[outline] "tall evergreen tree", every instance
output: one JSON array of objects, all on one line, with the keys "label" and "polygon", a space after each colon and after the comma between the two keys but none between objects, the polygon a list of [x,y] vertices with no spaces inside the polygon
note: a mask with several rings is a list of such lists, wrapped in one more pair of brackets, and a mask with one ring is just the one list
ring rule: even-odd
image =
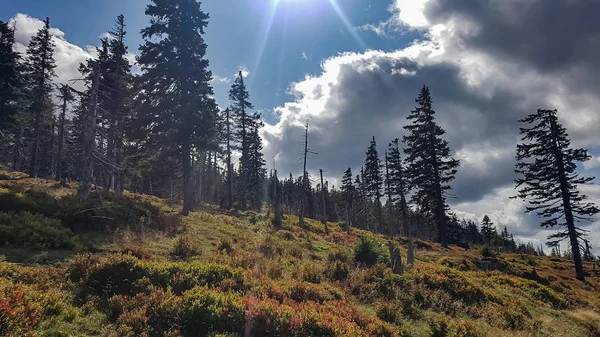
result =
[{"label": "tall evergreen tree", "polygon": [[14,49],[15,41],[14,29],[6,22],[0,21],[0,140],[4,138],[3,133],[15,124],[15,118],[19,110],[19,102],[21,99],[24,82],[21,55]]},{"label": "tall evergreen tree", "polygon": [[351,168],[348,168],[344,173],[342,178],[341,185],[342,198],[344,203],[345,215],[346,216],[347,226],[352,226],[353,220],[353,212],[354,199],[356,194],[352,179],[353,179]]},{"label": "tall evergreen tree", "polygon": [[518,196],[529,203],[526,212],[534,212],[543,219],[541,226],[546,228],[551,227],[558,227],[561,231],[549,236],[550,243],[554,245],[568,238],[571,248],[575,266],[577,279],[583,281],[585,277],[582,261],[581,246],[584,241],[585,231],[578,227],[576,222],[591,220],[592,216],[600,212],[599,208],[592,203],[587,201],[587,197],[579,192],[579,187],[591,182],[594,177],[580,177],[577,171],[577,162],[585,162],[591,158],[585,149],[580,148],[576,149],[571,148],[569,137],[566,130],[558,121],[557,110],[538,109],[536,113],[530,115],[519,122],[529,125],[520,129],[522,143],[518,144],[516,158],[518,162],[515,170],[519,177],[515,180],[518,191]]},{"label": "tall evergreen tree", "polygon": [[497,234],[496,228],[495,228],[493,223],[488,216],[489,215],[484,215],[484,216],[481,223],[481,234],[486,244],[492,244]]},{"label": "tall evergreen tree", "polygon": [[[26,65],[28,80],[29,78],[28,88],[29,94],[33,102],[30,107],[30,111],[33,117],[33,128],[29,174],[37,178],[39,165],[39,152],[41,144],[44,140],[43,130],[47,130],[51,121],[52,109],[51,93],[52,91],[52,82],[55,75],[54,69],[56,68],[54,53],[55,44],[52,40],[52,35],[50,31],[50,24],[49,18],[45,19],[43,27],[31,38],[27,51]],[[48,164],[43,162],[44,166]]]},{"label": "tall evergreen tree", "polygon": [[107,139],[107,157],[111,165],[111,174],[108,180],[108,188],[112,188],[119,193],[122,189],[123,179],[122,165],[124,160],[123,155],[125,124],[127,119],[130,115],[132,90],[133,86],[133,77],[131,71],[131,64],[127,58],[128,48],[125,43],[125,38],[127,34],[124,15],[119,15],[116,20],[114,28],[109,33],[110,37],[108,45],[108,49],[110,53],[108,60],[108,72],[106,76],[104,85],[108,88],[109,93],[104,100],[105,109],[109,112]]},{"label": "tall evergreen tree", "polygon": [[242,71],[239,71],[238,75],[231,88],[229,94],[229,98],[231,102],[231,110],[233,113],[237,131],[236,134],[239,145],[241,151],[241,155],[239,163],[239,184],[240,194],[239,207],[244,210],[247,206],[247,200],[249,192],[248,188],[250,185],[249,181],[251,173],[250,166],[252,135],[253,129],[257,126],[259,119],[250,111],[254,108],[249,99],[249,93],[244,82],[244,77]]},{"label": "tall evergreen tree", "polygon": [[389,170],[389,180],[388,184],[390,189],[389,193],[391,196],[393,205],[400,211],[400,218],[404,235],[409,237],[410,233],[408,215],[408,207],[406,199],[407,191],[403,164],[402,162],[399,144],[399,139],[395,138],[389,145],[387,155],[387,159]]},{"label": "tall evergreen tree", "polygon": [[263,198],[263,190],[266,176],[266,172],[264,156],[262,152],[263,148],[261,139],[259,135],[259,126],[263,126],[261,121],[260,124],[255,123],[249,133],[248,146],[248,155],[245,168],[246,174],[246,183],[245,187],[248,192],[247,195],[255,211],[260,212]]},{"label": "tall evergreen tree", "polygon": [[373,200],[375,204],[377,215],[377,219],[379,227],[381,230],[383,216],[382,215],[382,207],[381,202],[383,182],[382,173],[382,165],[377,150],[377,146],[374,135],[366,152],[366,157],[364,169],[364,182],[367,196]]},{"label": "tall evergreen tree", "polygon": [[56,173],[55,180],[60,181],[63,177],[63,151],[65,140],[65,126],[67,121],[66,114],[68,104],[75,99],[75,98],[72,92],[72,88],[67,85],[62,85],[59,89],[59,97],[62,102],[62,108],[59,120],[58,148],[56,162]]},{"label": "tall evergreen tree", "polygon": [[181,158],[183,177],[183,214],[187,215],[193,208],[194,200],[191,156],[192,150],[213,137],[217,126],[218,113],[210,82],[212,75],[208,69],[209,61],[205,58],[207,46],[203,37],[210,16],[201,10],[201,3],[194,0],[152,0],[146,9],[146,14],[152,18],[149,26],[141,31],[145,42],[140,48],[140,55],[138,61],[142,71],[139,90],[144,94],[140,107],[144,109],[149,133],[154,140],[175,150]]},{"label": "tall evergreen tree", "polygon": [[411,112],[407,118],[412,123],[404,127],[410,133],[404,137],[406,159],[407,165],[406,174],[411,186],[414,190],[412,200],[426,212],[430,214],[437,226],[439,239],[442,246],[447,247],[447,208],[446,201],[447,193],[451,188],[449,183],[453,180],[460,162],[451,157],[448,142],[441,137],[446,133],[435,121],[435,112],[432,106],[432,100],[428,86],[424,86],[415,102],[419,105]]}]

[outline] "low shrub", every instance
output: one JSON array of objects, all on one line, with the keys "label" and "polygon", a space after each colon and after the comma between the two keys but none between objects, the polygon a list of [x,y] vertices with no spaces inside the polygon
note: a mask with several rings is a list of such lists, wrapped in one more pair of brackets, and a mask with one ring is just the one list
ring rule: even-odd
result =
[{"label": "low shrub", "polygon": [[233,241],[227,238],[222,238],[224,239],[221,239],[217,248],[219,252],[223,252],[224,253],[229,254],[233,252]]},{"label": "low shrub", "polygon": [[268,299],[264,300],[249,299],[245,300],[248,316],[251,320],[251,334],[258,337],[269,336],[297,336],[301,337],[318,336],[397,336],[393,327],[378,320],[367,317],[345,301],[334,301],[319,305],[314,302],[292,303],[281,304],[276,301]]},{"label": "low shrub", "polygon": [[313,264],[307,264],[302,267],[302,280],[308,282],[312,283],[317,284],[321,283],[324,270],[320,266]]},{"label": "low shrub", "polygon": [[349,268],[347,264],[339,262],[335,262],[335,264],[331,270],[329,272],[330,279],[334,281],[344,281],[348,278],[349,272]]},{"label": "low shrub", "polygon": [[384,321],[389,323],[396,324],[398,321],[400,317],[398,308],[394,305],[387,303],[382,303],[377,306],[377,310],[376,313],[377,317]]},{"label": "low shrub", "polygon": [[[182,293],[196,286],[218,287],[226,289],[238,290],[243,289],[245,281],[243,270],[219,264],[214,264],[171,262],[157,262],[138,259],[132,256],[119,254],[120,255],[109,255],[106,259],[95,262],[83,257],[76,259],[70,268],[72,278],[80,277],[82,281],[81,288],[83,295],[89,294],[108,298],[115,295],[133,296],[146,290],[149,285],[163,289],[172,288],[178,293]],[[81,272],[85,265],[91,269],[86,272]]]},{"label": "low shrub", "polygon": [[187,260],[195,256],[200,254],[201,250],[197,243],[196,243],[190,238],[186,236],[182,236],[177,239],[174,245],[170,254],[179,259]]},{"label": "low shrub", "polygon": [[431,337],[483,337],[486,335],[469,321],[462,319],[453,319],[451,320],[444,316],[440,316],[433,319],[429,321],[429,325],[431,332]]},{"label": "low shrub", "polygon": [[480,254],[485,258],[490,258],[495,256],[495,253],[491,247],[487,245],[480,247]]},{"label": "low shrub", "polygon": [[389,264],[390,260],[388,248],[381,245],[380,243],[373,239],[363,236],[360,241],[355,247],[354,252],[354,256],[355,262],[363,264],[370,266],[378,263],[385,264]]},{"label": "low shrub", "polygon": [[337,261],[345,263],[349,263],[351,262],[353,258],[351,252],[347,250],[346,250],[341,249],[330,252],[328,255],[328,261],[331,262],[335,262]]},{"label": "low shrub", "polygon": [[40,307],[27,298],[23,289],[16,287],[9,287],[0,291],[0,336],[34,336],[34,329],[37,324],[42,311]]},{"label": "low shrub", "polygon": [[145,248],[138,246],[131,246],[129,247],[125,247],[119,252],[125,255],[131,255],[139,259],[144,260],[150,260],[152,259],[152,255]]},{"label": "low shrub", "polygon": [[178,327],[181,336],[207,336],[210,332],[231,333],[240,334],[243,330],[245,319],[245,308],[242,299],[233,294],[228,294],[202,287],[196,287],[186,292],[181,297],[171,296],[161,303],[149,314],[148,323],[157,332],[167,331],[173,327]]},{"label": "low shrub", "polygon": [[167,223],[159,208],[146,201],[140,200],[122,195],[104,192],[92,193],[89,199],[83,202],[73,195],[68,195],[60,198],[56,198],[46,192],[33,189],[21,193],[14,191],[0,194],[0,212],[14,212],[19,213],[26,212],[42,214],[46,217],[60,220],[63,226],[69,228],[76,233],[92,231],[107,231],[119,229],[127,229],[136,230],[144,228],[149,228],[163,231],[167,230]]},{"label": "low shrub", "polygon": [[270,257],[274,257],[278,255],[283,255],[284,251],[283,247],[273,238],[273,237],[269,236],[264,239],[264,241],[260,243],[258,247],[258,251],[265,256]]},{"label": "low shrub", "polygon": [[0,237],[1,243],[36,249],[74,249],[79,247],[79,239],[69,229],[62,226],[59,220],[50,219],[38,214],[32,214],[27,211],[22,213],[0,213]]}]

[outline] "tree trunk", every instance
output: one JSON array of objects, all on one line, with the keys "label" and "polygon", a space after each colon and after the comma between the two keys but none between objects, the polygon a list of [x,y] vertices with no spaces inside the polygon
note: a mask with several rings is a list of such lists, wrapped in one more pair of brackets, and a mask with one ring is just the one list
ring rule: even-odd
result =
[{"label": "tree trunk", "polygon": [[91,104],[91,109],[89,110],[86,129],[85,131],[84,148],[81,180],[78,191],[78,197],[80,201],[86,200],[89,198],[91,185],[93,174],[96,126],[97,104],[98,99],[99,77],[100,72],[97,64],[94,68],[94,74],[92,83]]},{"label": "tree trunk", "polygon": [[578,236],[576,230],[570,197],[569,185],[565,170],[563,155],[556,144],[557,138],[557,134],[556,130],[557,126],[555,121],[551,118],[551,130],[553,138],[553,145],[557,168],[559,175],[559,180],[566,222],[571,246],[576,273],[576,278],[581,281],[585,281],[585,273],[583,268],[583,264],[580,251]]},{"label": "tree trunk", "polygon": [[389,234],[392,238],[393,237],[395,233],[394,228],[392,224],[395,223],[395,218],[394,220],[395,215],[393,201],[392,196],[392,192],[390,186],[389,174],[388,159],[388,155],[386,150],[385,154],[385,158],[386,182],[388,198],[388,202],[391,218],[390,216]]},{"label": "tree trunk", "polygon": [[326,191],[323,179],[323,171],[321,168],[320,171],[321,189],[322,195],[323,213],[323,217],[322,222],[324,226],[325,230],[325,233],[328,234],[329,232],[327,222],[326,200]]},{"label": "tree trunk", "polygon": [[304,151],[303,172],[301,198],[301,206],[299,220],[299,225],[300,227],[304,227],[304,222],[305,202],[306,187],[307,179],[307,175],[306,171],[307,161],[308,148],[307,145],[308,129],[309,125],[307,123],[306,127],[304,147]]},{"label": "tree trunk", "polygon": [[183,187],[183,207],[182,214],[185,216],[189,215],[189,212],[193,211],[193,203],[194,205],[193,196],[192,183],[191,160],[191,148],[190,144],[189,135],[186,135],[186,139],[184,139],[182,146],[183,178],[184,178]]},{"label": "tree trunk", "polygon": [[20,165],[21,161],[21,156],[22,136],[23,130],[21,125],[22,124],[18,123],[15,143],[13,151],[13,161],[12,170],[15,171],[19,171],[21,167]]},{"label": "tree trunk", "polygon": [[62,178],[62,160],[63,156],[64,136],[64,132],[66,115],[67,101],[68,100],[64,99],[61,113],[59,123],[58,151],[56,161],[56,173],[55,180],[59,182]]}]

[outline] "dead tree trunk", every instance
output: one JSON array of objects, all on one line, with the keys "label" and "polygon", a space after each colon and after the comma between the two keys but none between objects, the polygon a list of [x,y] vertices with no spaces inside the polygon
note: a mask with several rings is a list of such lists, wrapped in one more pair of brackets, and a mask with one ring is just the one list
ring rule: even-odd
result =
[{"label": "dead tree trunk", "polygon": [[306,169],[307,163],[308,145],[307,147],[308,131],[309,126],[307,123],[306,128],[305,135],[304,150],[303,173],[302,187],[301,196],[301,207],[299,219],[299,225],[300,227],[304,227],[304,220],[305,202],[305,198],[307,182],[307,176]]},{"label": "dead tree trunk", "polygon": [[98,65],[95,65],[93,71],[93,76],[91,98],[91,105],[88,109],[87,123],[85,132],[84,147],[84,151],[82,155],[83,162],[82,165],[82,176],[78,191],[78,198],[81,202],[89,198],[93,174],[94,158],[97,108],[98,102],[99,78],[100,73]]},{"label": "dead tree trunk", "polygon": [[322,224],[324,225],[325,231],[328,235],[329,232],[327,222],[326,198],[326,190],[323,179],[323,171],[321,168],[320,170],[321,190],[322,194],[323,214]]}]

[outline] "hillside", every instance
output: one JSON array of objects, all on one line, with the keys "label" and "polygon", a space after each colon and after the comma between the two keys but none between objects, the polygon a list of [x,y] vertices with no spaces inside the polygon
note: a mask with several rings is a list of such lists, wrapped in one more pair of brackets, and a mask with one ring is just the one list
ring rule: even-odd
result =
[{"label": "hillside", "polygon": [[[467,250],[453,246],[445,250],[437,243],[416,241],[416,262],[401,275],[394,275],[389,267],[388,237],[354,229],[347,235],[338,224],[330,223],[328,235],[319,222],[307,219],[308,229],[299,228],[297,216],[286,216],[282,230],[273,230],[269,214],[224,212],[209,204],[187,217],[179,217],[180,203],[125,192],[122,196],[93,192],[90,200],[81,205],[73,196],[76,185],[64,187],[53,181],[23,178],[0,181],[0,326],[0,335],[9,336],[381,336],[600,336],[600,267],[586,262],[587,282],[577,281],[574,276],[572,262],[566,259],[514,254],[502,254],[484,259],[478,248]],[[393,242],[406,258],[407,239],[394,237]]]}]

